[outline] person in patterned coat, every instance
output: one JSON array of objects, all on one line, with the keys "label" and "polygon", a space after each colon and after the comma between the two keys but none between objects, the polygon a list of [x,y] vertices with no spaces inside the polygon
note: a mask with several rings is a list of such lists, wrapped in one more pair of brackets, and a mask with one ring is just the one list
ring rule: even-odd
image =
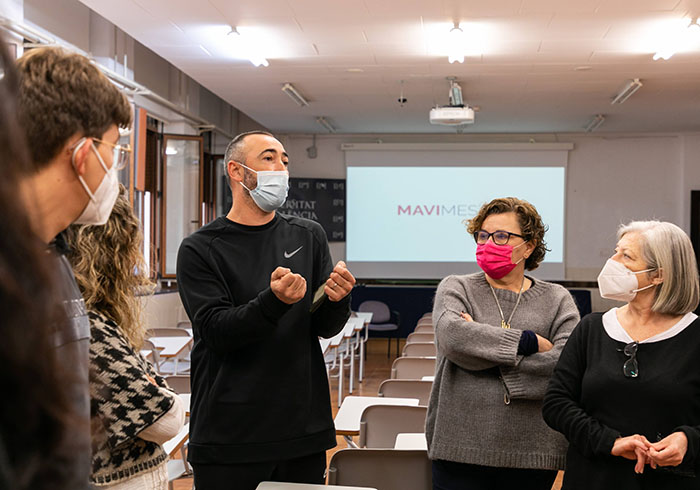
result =
[{"label": "person in patterned coat", "polygon": [[167,489],[167,456],[161,444],[178,434],[184,423],[184,408],[180,399],[140,354],[146,331],[140,319],[140,302],[135,293],[151,288],[141,251],[142,239],[139,226],[123,187],[106,226],[71,226],[67,232],[67,242],[71,249],[68,256],[88,308],[91,326],[90,359],[90,380],[92,439],[93,448],[91,482],[96,486],[112,489]]}]

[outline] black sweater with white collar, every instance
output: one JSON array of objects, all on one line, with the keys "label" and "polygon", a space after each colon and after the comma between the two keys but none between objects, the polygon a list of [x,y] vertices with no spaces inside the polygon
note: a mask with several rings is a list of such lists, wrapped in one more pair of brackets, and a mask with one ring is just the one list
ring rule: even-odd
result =
[{"label": "black sweater with white collar", "polygon": [[[334,304],[327,299],[315,313],[310,313],[313,293],[329,276],[332,265],[325,232],[317,223],[300,218],[276,214],[272,221],[262,226],[245,226],[220,217],[184,240],[178,253],[177,276],[180,295],[193,326],[194,336],[191,377],[192,390],[189,458],[193,463],[222,464],[283,460],[315,453],[336,446],[325,366],[317,336],[331,337],[342,329],[350,313],[350,297]],[[276,297],[269,287],[271,273],[279,265],[303,276],[308,283],[305,298],[293,305],[287,305]]]},{"label": "black sweater with white collar", "polygon": [[[626,343],[611,338],[604,328],[602,314],[594,313],[583,318],[569,338],[552,376],[544,401],[543,414],[548,425],[564,434],[570,442],[563,489],[602,489],[621,490],[632,489],[679,490],[700,488],[700,367],[700,320],[696,319],[684,329],[669,339],[638,344],[637,355],[639,375],[635,378],[624,377],[623,365],[628,358],[622,350]],[[642,475],[635,474],[633,461],[610,455],[615,438],[641,433],[653,443],[676,431],[683,431],[688,439],[688,449],[683,463],[677,468],[652,470],[648,465]]]}]

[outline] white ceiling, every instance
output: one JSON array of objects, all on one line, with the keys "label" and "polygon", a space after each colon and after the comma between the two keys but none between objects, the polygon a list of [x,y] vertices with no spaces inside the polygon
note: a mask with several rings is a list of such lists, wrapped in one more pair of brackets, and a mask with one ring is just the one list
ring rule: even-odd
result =
[{"label": "white ceiling", "polygon": [[[661,29],[672,21],[700,15],[700,0],[236,0],[80,0],[216,94],[272,130],[279,132],[325,132],[314,120],[323,115],[342,133],[408,133],[455,132],[452,128],[430,126],[427,113],[432,106],[448,104],[446,76],[456,76],[463,89],[465,101],[480,108],[474,125],[465,127],[465,132],[577,132],[596,114],[603,113],[607,119],[597,132],[675,132],[700,130],[700,46],[677,54],[667,61],[652,61],[652,56],[668,36]],[[464,64],[449,64],[433,33],[448,31],[453,21],[460,21],[467,34],[484,45],[466,57]],[[232,59],[225,49],[227,25],[239,26],[239,31],[261,39],[260,48],[271,65],[257,68],[245,60]],[[645,85],[623,105],[610,106],[610,98],[631,78],[640,78]],[[302,109],[280,90],[284,82],[291,82],[311,103]],[[398,103],[402,80],[407,104],[402,108]]]}]

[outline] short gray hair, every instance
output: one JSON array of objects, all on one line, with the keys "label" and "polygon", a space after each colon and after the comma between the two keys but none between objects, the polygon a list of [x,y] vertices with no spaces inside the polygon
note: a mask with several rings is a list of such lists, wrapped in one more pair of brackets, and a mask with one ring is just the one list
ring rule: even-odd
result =
[{"label": "short gray hair", "polygon": [[618,239],[622,238],[625,234],[635,232],[641,237],[641,253],[648,267],[661,271],[662,283],[656,290],[656,297],[651,311],[664,314],[679,315],[685,314],[696,309],[700,301],[700,283],[697,264],[692,244],[688,236],[681,228],[672,223],[653,220],[651,221],[635,221],[625,225],[621,225],[618,230]]}]

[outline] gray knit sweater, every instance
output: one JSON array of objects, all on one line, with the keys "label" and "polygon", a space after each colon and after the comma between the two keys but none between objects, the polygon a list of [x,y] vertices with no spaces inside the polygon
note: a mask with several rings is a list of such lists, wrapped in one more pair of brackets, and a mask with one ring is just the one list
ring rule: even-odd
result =
[{"label": "gray knit sweater", "polygon": [[[541,413],[542,400],[551,374],[566,341],[579,320],[579,314],[571,295],[562,286],[533,279],[532,286],[524,292],[511,322],[511,329],[501,329],[501,317],[483,272],[469,275],[447,277],[438,286],[433,315],[436,332],[437,358],[435,378],[428,409],[426,432],[430,458],[496,467],[551,469],[564,469],[567,443],[562,435],[552,430],[544,423]],[[526,357],[516,354],[522,330],[530,330],[550,340],[554,346],[549,352],[532,354]],[[517,293],[501,289],[494,289],[507,320],[515,304]],[[461,312],[468,312],[475,322],[468,322],[459,316]]]}]

